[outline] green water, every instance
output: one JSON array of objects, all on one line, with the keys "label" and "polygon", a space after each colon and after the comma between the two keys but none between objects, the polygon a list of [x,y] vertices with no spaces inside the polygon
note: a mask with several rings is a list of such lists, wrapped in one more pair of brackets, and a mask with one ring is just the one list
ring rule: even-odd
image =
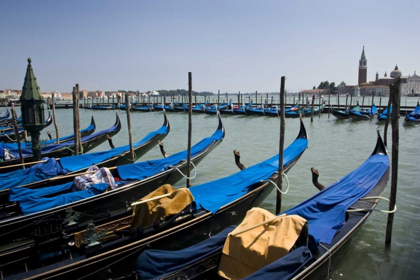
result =
[{"label": "green water", "polygon": [[[400,122],[400,145],[398,189],[397,200],[398,210],[395,216],[392,246],[387,250],[384,245],[386,223],[387,215],[374,212],[355,237],[354,245],[329,279],[420,279],[416,265],[420,256],[420,223],[419,218],[420,210],[418,206],[420,182],[420,171],[418,167],[420,127],[403,125],[401,117]],[[359,166],[373,151],[376,141],[376,120],[363,122],[339,121],[334,117],[323,114],[321,118],[315,117],[313,124],[308,117],[304,121],[309,138],[309,148],[289,173],[290,189],[287,195],[283,196],[282,210],[286,210],[317,192],[316,188],[312,185],[310,169],[313,166],[319,170],[321,183],[328,186]],[[197,166],[198,176],[191,182],[196,185],[223,177],[239,171],[234,162],[232,150],[237,149],[242,153],[241,161],[246,166],[251,166],[278,153],[280,120],[276,118],[240,116],[222,116],[226,132],[225,140]],[[121,117],[123,128],[113,139],[116,146],[128,145],[128,133],[126,125],[126,113],[122,111],[95,111],[81,109],[81,129],[89,126],[91,114],[96,118],[97,130],[108,128],[115,122],[115,112]],[[166,151],[170,154],[186,149],[187,141],[188,116],[184,113],[167,113],[172,129],[164,140]],[[162,112],[143,113],[135,112],[131,114],[134,141],[138,141],[151,131],[158,129],[163,122]],[[200,114],[193,116],[193,144],[213,133],[217,127],[217,117]],[[72,134],[72,110],[61,109],[56,111],[61,136]],[[295,119],[286,119],[286,147],[295,139],[299,130],[299,121]],[[160,150],[156,146],[140,160],[161,158]],[[271,211],[275,208],[275,191],[261,206]],[[104,143],[94,151],[109,149],[108,143]],[[387,202],[380,202],[379,208],[388,209]],[[383,196],[389,197],[389,184]],[[383,132],[384,125],[379,123],[379,129]],[[177,186],[183,186],[186,182],[179,182]],[[54,136],[54,127],[49,127]],[[391,128],[389,128],[389,139],[391,139]],[[47,138],[44,131],[41,138]]]}]

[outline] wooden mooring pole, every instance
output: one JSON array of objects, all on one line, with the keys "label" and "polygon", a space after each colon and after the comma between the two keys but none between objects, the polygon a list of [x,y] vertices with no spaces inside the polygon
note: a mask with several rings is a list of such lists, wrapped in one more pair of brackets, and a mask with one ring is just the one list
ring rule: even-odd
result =
[{"label": "wooden mooring pole", "polygon": [[[391,177],[391,187],[389,207],[390,211],[394,210],[396,202],[397,188],[398,173],[399,139],[399,125],[400,93],[400,88],[401,78],[398,77],[394,83],[390,85],[390,96],[392,96],[392,103],[393,107],[392,114],[392,144]],[[394,213],[390,213],[388,216],[385,243],[388,247],[391,243]]]},{"label": "wooden mooring pole", "polygon": [[[390,112],[393,96],[390,92],[388,103],[387,112],[387,116],[385,121],[384,132],[384,145],[387,146],[387,134],[390,115]],[[394,107],[393,110],[394,112]]]},{"label": "wooden mooring pole", "polygon": [[[277,184],[280,190],[282,190],[282,185],[283,179],[282,175],[284,171],[283,170],[283,162],[284,144],[285,122],[285,106],[284,102],[285,92],[285,76],[281,76],[280,98],[280,130],[279,153],[279,168],[278,173]],[[279,214],[281,211],[281,206],[282,194],[278,191],[277,190],[276,205],[276,214]]]},{"label": "wooden mooring pole", "polygon": [[135,156],[133,146],[132,131],[130,113],[130,105],[129,98],[128,94],[125,94],[125,100],[127,119],[128,130],[129,136],[130,154],[131,159],[134,163],[135,159]]},{"label": "wooden mooring pole", "polygon": [[73,89],[72,96],[73,94],[73,118],[74,138],[74,153],[75,155],[79,155],[81,151],[80,146],[80,139],[79,135],[80,127],[80,119],[78,113],[79,110],[78,105],[78,84],[76,84],[76,85]]},{"label": "wooden mooring pole", "polygon": [[55,109],[55,93],[52,93],[52,107],[53,115],[54,125],[56,133],[56,143],[58,144],[60,143],[59,138],[59,130],[56,118]]},{"label": "wooden mooring pole", "polygon": [[330,118],[331,109],[331,105],[330,100],[331,93],[329,91],[328,102],[328,118]]},{"label": "wooden mooring pole", "polygon": [[[187,163],[187,187],[188,189],[191,185],[190,179],[191,167],[191,148],[192,128],[192,108],[191,104],[192,88],[192,73],[188,71],[188,75],[189,95],[189,107],[188,116],[189,114],[188,123],[188,144]],[[220,95],[220,90],[219,93]]]},{"label": "wooden mooring pole", "polygon": [[314,108],[315,95],[313,94],[312,98],[311,109],[311,122],[313,122]]},{"label": "wooden mooring pole", "polygon": [[18,147],[19,156],[20,158],[20,162],[22,165],[22,169],[25,169],[24,159],[23,156],[21,146],[19,131],[17,124],[17,120],[14,107],[14,102],[11,102],[11,110],[13,122],[13,124],[15,135],[15,139],[17,143]]}]

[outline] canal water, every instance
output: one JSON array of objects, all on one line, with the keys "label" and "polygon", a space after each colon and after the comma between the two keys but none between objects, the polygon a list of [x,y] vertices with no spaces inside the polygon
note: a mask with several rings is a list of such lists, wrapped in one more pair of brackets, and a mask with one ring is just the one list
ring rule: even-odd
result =
[{"label": "canal water", "polygon": [[[384,244],[387,215],[378,212],[374,212],[355,237],[353,244],[340,264],[328,278],[333,279],[420,279],[417,267],[420,257],[420,212],[419,203],[420,187],[419,148],[420,126],[405,126],[401,117],[400,122],[400,139],[399,172],[397,200],[398,210],[395,215],[392,243],[391,248],[386,248]],[[376,141],[376,126],[383,134],[384,124],[377,124],[377,120],[356,122],[350,120],[340,121],[331,115],[323,114],[320,118],[316,116],[311,124],[310,118],[303,119],[309,138],[309,147],[298,162],[289,172],[290,188],[288,194],[283,196],[282,212],[316,193],[317,189],[312,185],[310,168],[314,167],[320,171],[319,181],[327,187],[356,168],[368,158],[374,149]],[[278,153],[280,120],[276,118],[249,116],[222,116],[226,134],[225,140],[197,166],[197,176],[191,183],[195,185],[221,178],[239,171],[234,162],[233,149],[240,150],[242,163],[246,166],[250,166],[266,159]],[[116,113],[120,116],[123,126],[120,132],[112,138],[116,147],[128,144],[128,134],[125,111],[96,111],[81,109],[81,129],[88,127],[92,114],[97,124],[97,131],[114,125]],[[164,140],[166,150],[170,155],[187,148],[188,115],[184,113],[167,113],[171,127],[170,133]],[[163,112],[140,113],[134,111],[131,115],[134,142],[138,141],[151,131],[158,129],[163,122]],[[193,144],[210,135],[216,130],[218,122],[215,115],[193,114]],[[73,126],[71,109],[56,110],[60,133],[63,137],[72,133]],[[295,139],[299,130],[299,119],[286,119],[285,148]],[[276,192],[274,193],[260,206],[274,212]],[[140,160],[162,158],[159,148],[155,147]],[[93,151],[109,150],[108,143],[104,143]],[[389,205],[385,202],[379,202],[379,208],[387,210]],[[384,195],[389,198],[390,181]],[[185,186],[185,181],[179,181],[177,187]],[[389,127],[388,141],[391,142],[391,127]],[[415,105],[416,99],[409,102],[411,106]],[[54,129],[51,125],[48,129],[54,134]],[[42,132],[42,138],[46,139],[46,133]]]}]

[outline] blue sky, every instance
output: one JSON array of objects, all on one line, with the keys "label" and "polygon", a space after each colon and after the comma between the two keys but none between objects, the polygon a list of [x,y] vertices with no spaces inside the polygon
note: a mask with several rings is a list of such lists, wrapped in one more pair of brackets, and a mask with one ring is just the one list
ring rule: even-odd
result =
[{"label": "blue sky", "polygon": [[82,90],[139,90],[188,88],[188,72],[193,72],[193,89],[197,91],[246,92],[271,92],[279,90],[280,76],[286,76],[286,88],[293,91],[318,86],[321,81],[357,83],[358,63],[364,45],[368,62],[368,80],[373,80],[377,70],[382,77],[385,71],[390,72],[397,64],[404,75],[413,74],[415,70],[420,71],[420,40],[417,17],[420,10],[420,1],[375,1],[350,1],[254,0],[187,0],[126,1],[88,0],[57,1],[53,0],[0,0],[0,89],[21,89],[28,57],[32,57],[32,64],[42,91],[53,91],[70,92],[75,83],[79,83]]}]

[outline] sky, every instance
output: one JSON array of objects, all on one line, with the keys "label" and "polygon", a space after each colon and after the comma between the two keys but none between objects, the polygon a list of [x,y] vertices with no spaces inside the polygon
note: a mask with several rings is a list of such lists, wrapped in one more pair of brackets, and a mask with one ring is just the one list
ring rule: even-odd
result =
[{"label": "sky", "polygon": [[230,92],[279,92],[281,76],[286,76],[286,89],[293,92],[318,86],[321,81],[352,84],[357,84],[359,59],[364,45],[367,59],[368,80],[374,80],[377,71],[382,78],[383,73],[392,71],[397,63],[403,75],[413,74],[416,70],[420,71],[420,36],[417,18],[420,10],[420,0],[389,1],[385,0],[345,0],[292,0],[156,0],[152,1],[134,0],[77,0],[67,1],[45,0],[0,0],[0,89],[22,89],[28,57],[32,58],[32,65],[42,91],[70,92],[77,82],[83,90],[117,90],[188,89],[188,72],[192,72],[193,91]]}]

